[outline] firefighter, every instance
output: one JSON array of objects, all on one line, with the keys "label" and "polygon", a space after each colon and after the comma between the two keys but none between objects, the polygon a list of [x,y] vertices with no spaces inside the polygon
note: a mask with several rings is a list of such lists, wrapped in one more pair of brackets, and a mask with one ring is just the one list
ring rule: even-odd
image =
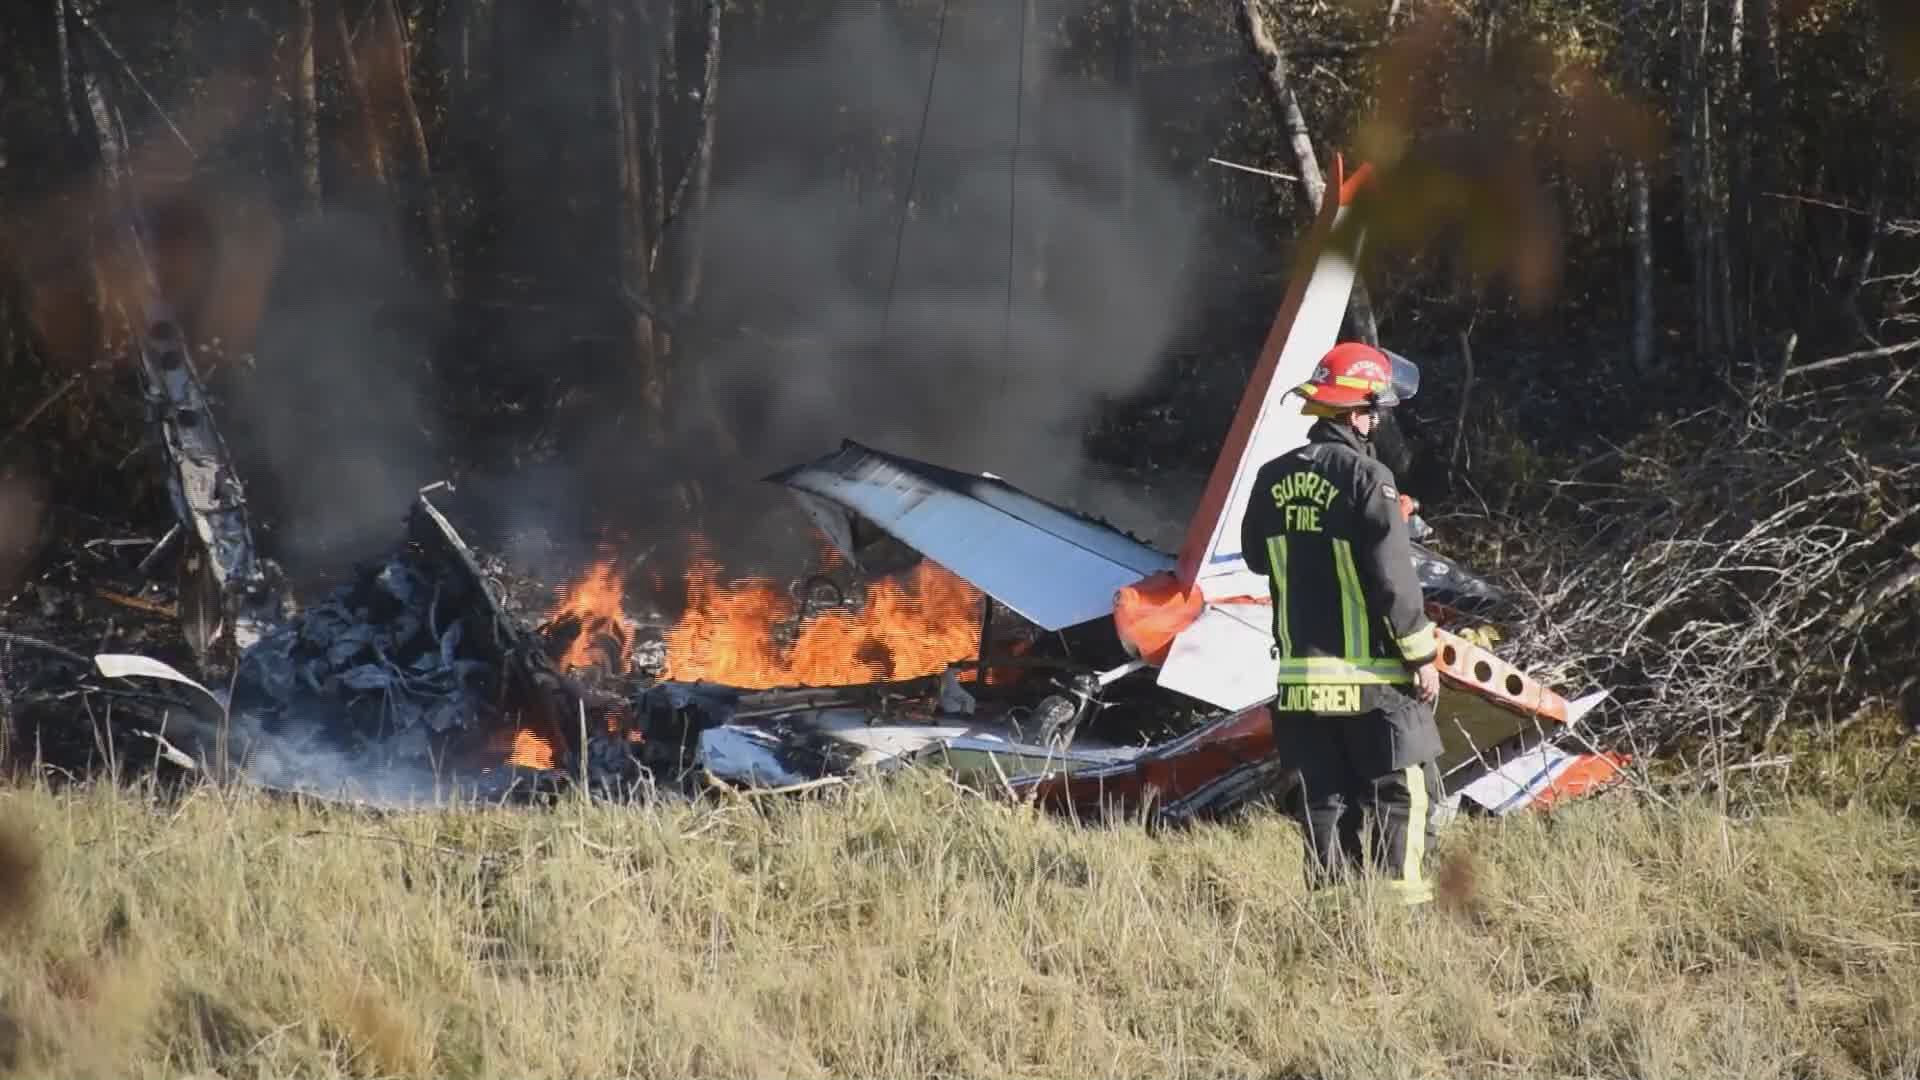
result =
[{"label": "firefighter", "polygon": [[1273,706],[1275,750],[1300,776],[1292,812],[1306,832],[1310,884],[1321,886],[1362,867],[1364,850],[1398,899],[1412,906],[1432,899],[1422,866],[1432,833],[1431,805],[1440,792],[1436,760],[1442,748],[1433,707],[1438,698],[1437,641],[1414,570],[1408,528],[1391,470],[1374,455],[1370,439],[1384,411],[1413,396],[1418,387],[1419,370],[1403,358],[1357,342],[1345,342],[1326,353],[1310,380],[1295,389],[1306,400],[1302,412],[1317,418],[1303,445],[1261,466],[1241,526],[1242,549],[1249,568],[1269,577],[1279,694]]}]

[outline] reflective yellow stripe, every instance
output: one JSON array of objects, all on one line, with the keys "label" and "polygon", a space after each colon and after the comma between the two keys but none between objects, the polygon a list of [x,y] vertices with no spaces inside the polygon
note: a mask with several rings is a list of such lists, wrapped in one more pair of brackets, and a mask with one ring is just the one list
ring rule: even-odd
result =
[{"label": "reflective yellow stripe", "polygon": [[1410,795],[1402,861],[1397,878],[1389,882],[1389,889],[1401,903],[1411,906],[1427,902],[1433,899],[1432,890],[1423,877],[1428,807],[1428,795],[1424,769],[1419,766],[1407,766],[1402,772]]},{"label": "reflective yellow stripe", "polygon": [[1348,376],[1334,376],[1330,381],[1336,385],[1352,388],[1374,391],[1380,391],[1386,389],[1387,383]]},{"label": "reflective yellow stripe", "polygon": [[1336,538],[1332,543],[1336,575],[1340,584],[1345,656],[1356,663],[1363,663],[1371,658],[1370,633],[1368,624],[1366,598],[1355,567],[1350,541]]},{"label": "reflective yellow stripe", "polygon": [[1278,665],[1278,677],[1281,684],[1323,685],[1345,683],[1359,685],[1390,685],[1411,683],[1412,675],[1398,660],[1370,660],[1363,663],[1354,663],[1338,657],[1306,657],[1302,658],[1282,658]]},{"label": "reflective yellow stripe", "polygon": [[1396,659],[1369,658],[1358,662],[1339,657],[1326,655],[1312,655],[1304,657],[1282,658],[1281,665],[1283,670],[1289,670],[1347,674],[1366,673],[1371,672],[1385,675],[1406,674],[1407,670],[1403,663]]},{"label": "reflective yellow stripe", "polygon": [[1342,674],[1324,673],[1294,673],[1282,671],[1278,674],[1277,683],[1281,686],[1304,685],[1410,685],[1413,681],[1411,675],[1364,672],[1351,672]]},{"label": "reflective yellow stripe", "polygon": [[1434,624],[1428,623],[1420,629],[1410,634],[1396,639],[1396,645],[1404,658],[1411,659],[1433,656],[1437,651],[1437,639]]},{"label": "reflective yellow stripe", "polygon": [[1288,554],[1286,537],[1282,535],[1269,536],[1267,543],[1270,574],[1276,588],[1274,623],[1276,639],[1283,657],[1292,655],[1287,612],[1287,591]]}]

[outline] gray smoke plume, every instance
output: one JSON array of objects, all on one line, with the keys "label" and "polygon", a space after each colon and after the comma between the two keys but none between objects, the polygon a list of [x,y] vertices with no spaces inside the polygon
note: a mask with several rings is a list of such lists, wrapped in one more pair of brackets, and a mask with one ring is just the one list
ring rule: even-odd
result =
[{"label": "gray smoke plume", "polygon": [[[1083,0],[1048,0],[1025,29],[1023,0],[950,5],[936,57],[933,20],[869,2],[855,4],[814,37],[727,51],[723,58],[715,184],[701,213],[701,299],[674,356],[677,436],[664,451],[642,445],[628,426],[532,473],[491,477],[484,531],[573,533],[579,523],[664,536],[687,531],[673,486],[691,475],[703,481],[708,535],[758,534],[756,514],[793,512],[787,500],[758,477],[853,439],[960,469],[995,472],[1032,491],[1136,526],[1157,516],[1090,466],[1081,444],[1088,423],[1106,403],[1143,387],[1188,301],[1186,271],[1199,218],[1196,203],[1156,162],[1153,144],[1127,96],[1062,64],[1057,45]],[[382,308],[432,308],[408,277],[397,238],[350,205],[329,205],[325,222],[290,230],[256,346],[259,367],[237,400],[283,559],[337,568],[386,544],[416,486],[441,478],[425,429],[436,425],[424,382],[430,338],[380,325]],[[512,198],[500,226],[502,260],[554,307],[569,303],[578,316],[503,324],[504,350],[563,384],[579,375],[567,352],[605,329],[587,316],[601,300],[612,310],[601,210],[555,199],[546,174],[559,159],[599,168],[606,127],[597,83],[580,75],[602,43],[588,27],[530,33],[525,63],[553,76],[513,82],[526,98],[498,148]],[[704,422],[715,413],[739,445],[739,456],[711,454]],[[568,191],[592,192],[592,182],[569,174]]]},{"label": "gray smoke plume", "polygon": [[432,344],[424,335],[383,319],[382,312],[413,303],[421,289],[408,278],[401,246],[369,217],[344,206],[330,208],[324,219],[288,229],[274,287],[255,339],[255,368],[242,382],[236,403],[275,513],[278,552],[295,571],[307,565],[338,567],[387,547],[417,488],[435,478],[422,391]]},{"label": "gray smoke plume", "polygon": [[[1037,32],[1027,33],[1024,83],[1019,0],[952,7],[928,97],[931,26],[902,27],[894,16],[862,6],[778,65],[736,70],[722,88],[722,146],[735,164],[713,192],[707,209],[704,324],[748,330],[718,352],[692,357],[756,470],[831,451],[843,436],[960,469],[994,472],[1043,496],[1086,502],[1088,479],[1081,438],[1088,421],[1107,400],[1136,390],[1150,376],[1186,298],[1181,284],[1197,216],[1177,184],[1154,164],[1130,101],[1108,88],[1058,76],[1048,42],[1061,5],[1047,4]],[[882,137],[893,158],[884,175],[851,176]],[[912,180],[904,233],[900,198]],[[1013,171],[1018,97],[1019,162]]]}]

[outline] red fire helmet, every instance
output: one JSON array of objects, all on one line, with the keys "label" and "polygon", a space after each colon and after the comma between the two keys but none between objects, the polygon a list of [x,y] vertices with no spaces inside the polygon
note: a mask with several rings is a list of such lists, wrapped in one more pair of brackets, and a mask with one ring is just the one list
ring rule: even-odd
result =
[{"label": "red fire helmet", "polygon": [[1334,346],[1321,360],[1310,379],[1294,389],[1310,404],[1325,409],[1354,409],[1395,406],[1417,394],[1420,377],[1418,367],[1397,354],[1358,342],[1343,342]]}]

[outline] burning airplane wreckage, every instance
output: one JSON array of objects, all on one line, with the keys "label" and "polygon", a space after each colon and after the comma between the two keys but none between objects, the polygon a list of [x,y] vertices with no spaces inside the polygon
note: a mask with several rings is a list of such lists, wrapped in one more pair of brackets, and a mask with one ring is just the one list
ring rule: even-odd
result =
[{"label": "burning airplane wreckage", "polygon": [[[622,608],[623,577],[611,558],[590,570],[537,620],[520,613],[507,567],[470,547],[428,489],[414,502],[403,545],[326,599],[290,615],[249,539],[237,482],[206,411],[176,324],[156,309],[143,365],[173,467],[175,502],[208,600],[196,648],[233,659],[229,690],[217,693],[167,665],[133,654],[95,656],[98,674],[171,702],[154,736],[175,765],[278,789],[389,804],[548,791],[583,782],[599,793],[693,791],[706,784],[793,788],[912,765],[941,766],[966,784],[1089,818],[1117,810],[1171,823],[1216,816],[1284,791],[1287,765],[1272,754],[1272,641],[1266,583],[1240,559],[1237,527],[1258,465],[1301,442],[1311,421],[1286,399],[1335,339],[1354,280],[1353,261],[1329,242],[1366,170],[1336,187],[1308,236],[1303,270],[1285,298],[1180,550],[1172,554],[987,475],[965,474],[847,441],[836,453],[774,473],[824,539],[827,568],[783,594],[766,582],[722,587],[710,563],[689,570],[686,614],[651,642]],[[1507,602],[1501,591],[1416,542],[1415,566],[1440,633],[1446,806],[1501,814],[1603,786],[1620,776],[1620,757],[1561,748],[1606,692],[1569,700],[1457,631]]]}]

